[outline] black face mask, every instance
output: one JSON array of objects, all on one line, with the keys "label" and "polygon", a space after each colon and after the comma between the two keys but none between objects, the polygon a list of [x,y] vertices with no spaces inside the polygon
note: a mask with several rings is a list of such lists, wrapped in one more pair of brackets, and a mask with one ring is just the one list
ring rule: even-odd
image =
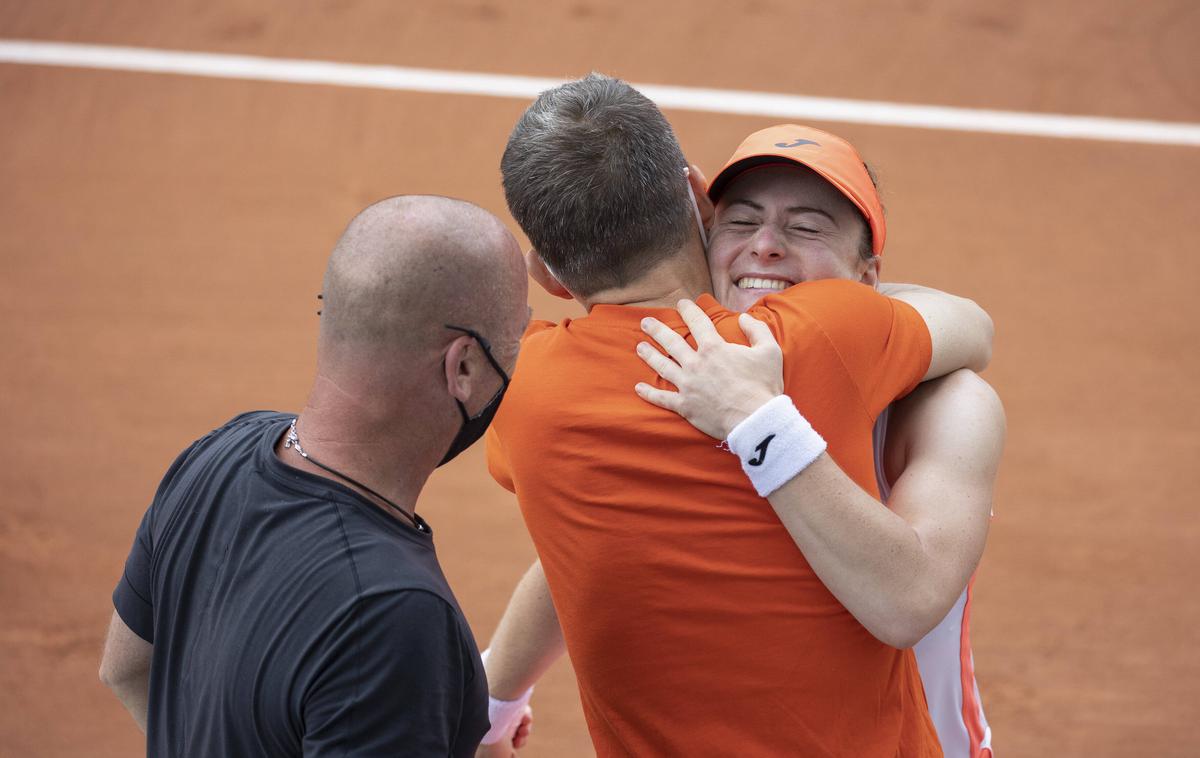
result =
[{"label": "black face mask", "polygon": [[471,329],[446,324],[446,328],[466,333],[476,340],[488,361],[502,378],[502,386],[481,411],[473,417],[469,415],[464,404],[456,399],[462,418],[462,424],[448,451],[438,466],[446,464],[477,441],[486,431],[500,405],[510,381],[509,377],[491,353],[489,341]]}]

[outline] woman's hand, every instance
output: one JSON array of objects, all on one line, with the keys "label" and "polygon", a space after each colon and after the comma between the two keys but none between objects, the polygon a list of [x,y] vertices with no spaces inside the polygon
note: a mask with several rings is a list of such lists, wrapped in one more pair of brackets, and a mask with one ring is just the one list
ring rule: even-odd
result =
[{"label": "woman's hand", "polygon": [[636,393],[646,401],[681,415],[695,427],[714,438],[724,440],[732,429],[764,403],[783,393],[783,354],[768,326],[746,314],[739,315],[739,324],[751,345],[747,346],[728,342],[722,337],[707,314],[696,303],[685,299],[676,304],[678,310],[696,341],[695,349],[680,335],[655,318],[645,318],[642,323],[643,331],[665,351],[666,356],[647,342],[639,342],[637,354],[663,379],[676,387],[674,392],[639,382],[635,388]]}]

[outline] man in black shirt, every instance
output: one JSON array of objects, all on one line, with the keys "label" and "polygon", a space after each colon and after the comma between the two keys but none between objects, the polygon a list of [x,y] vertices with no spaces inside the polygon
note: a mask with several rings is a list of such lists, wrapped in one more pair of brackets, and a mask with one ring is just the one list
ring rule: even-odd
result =
[{"label": "man in black shirt", "polygon": [[437,562],[429,525],[415,513],[415,501],[429,473],[481,435],[507,386],[528,314],[525,270],[515,241],[496,217],[466,202],[436,197],[398,197],[373,204],[351,222],[332,253],[324,282],[316,379],[300,416],[263,412],[244,413],[192,444],[170,467],[144,517],[113,598],[115,607],[100,673],[146,732],[149,756],[469,756],[488,727],[486,682],[475,641]]}]

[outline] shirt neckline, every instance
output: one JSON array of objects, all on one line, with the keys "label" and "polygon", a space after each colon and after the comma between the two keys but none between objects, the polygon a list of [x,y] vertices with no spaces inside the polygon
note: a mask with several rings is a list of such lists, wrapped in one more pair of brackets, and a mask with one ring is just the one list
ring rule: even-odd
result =
[{"label": "shirt neckline", "polygon": [[256,447],[257,467],[263,471],[277,484],[306,495],[320,497],[352,505],[363,510],[373,519],[394,533],[400,534],[421,544],[432,547],[433,528],[422,517],[422,521],[428,527],[428,531],[420,531],[383,512],[380,508],[356,491],[337,481],[286,464],[275,455],[274,447],[290,423],[292,416],[285,416],[268,424]]},{"label": "shirt neckline", "polygon": [[[657,307],[609,304],[598,304],[593,306],[587,316],[571,320],[570,324],[581,325],[613,326],[639,330],[642,319],[653,316],[673,330],[688,329],[679,313],[672,307]],[[710,318],[729,312],[715,300],[711,294],[703,293],[694,300]]]}]

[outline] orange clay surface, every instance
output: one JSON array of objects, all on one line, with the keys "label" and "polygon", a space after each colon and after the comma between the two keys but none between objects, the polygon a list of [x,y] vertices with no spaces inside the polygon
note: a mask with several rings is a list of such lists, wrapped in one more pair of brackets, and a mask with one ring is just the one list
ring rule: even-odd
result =
[{"label": "orange clay surface", "polygon": [[[241,410],[298,408],[312,372],[318,284],[326,255],[347,219],[372,200],[395,193],[438,193],[468,198],[504,216],[497,162],[523,101],[0,64],[0,756],[130,756],[143,749],[132,720],[95,677],[113,589],[138,521],[167,465],[187,443]],[[857,144],[880,173],[890,228],[883,273],[972,296],[990,311],[997,325],[995,359],[987,374],[1009,411],[1009,437],[972,619],[978,677],[1000,756],[1194,756],[1200,674],[1198,585],[1200,458],[1200,307],[1196,300],[1199,149],[825,123]],[[963,106],[1197,122],[1200,114],[1200,7],[1192,2],[971,3],[943,1],[564,3],[434,0],[323,3],[0,1],[0,36],[563,77],[598,69],[635,81]],[[482,644],[490,637],[512,587],[534,556],[514,501],[487,477],[478,447],[432,477],[418,507],[435,527],[442,562]],[[587,756],[591,752],[569,666],[562,662],[535,695],[536,725],[527,756]],[[745,135],[775,120],[668,111],[689,157],[711,173]],[[536,315],[554,319],[577,311],[535,292]]]}]

